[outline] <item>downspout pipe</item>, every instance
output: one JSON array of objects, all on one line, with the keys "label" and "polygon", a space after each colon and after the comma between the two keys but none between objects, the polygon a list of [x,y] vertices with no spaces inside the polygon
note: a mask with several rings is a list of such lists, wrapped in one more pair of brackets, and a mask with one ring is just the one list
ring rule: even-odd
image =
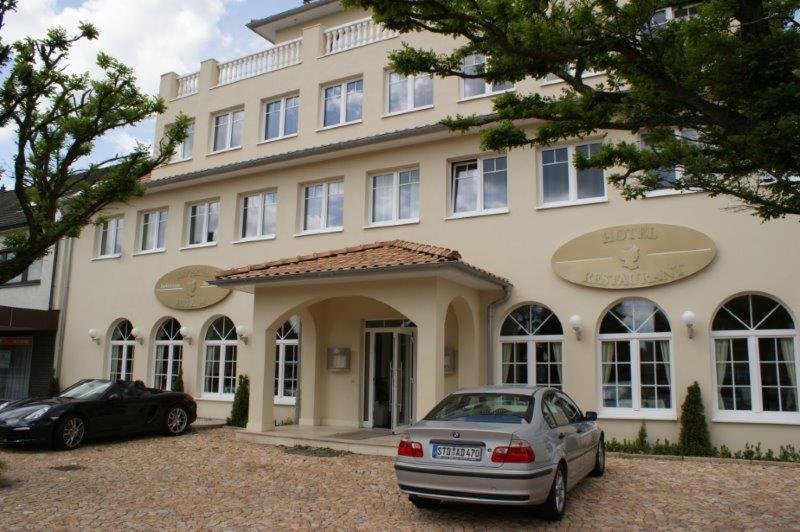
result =
[{"label": "downspout pipe", "polygon": [[500,305],[508,301],[510,297],[512,286],[507,284],[502,287],[503,293],[501,297],[489,303],[487,310],[486,343],[487,363],[487,385],[494,385],[494,345],[493,336],[494,310]]},{"label": "downspout pipe", "polygon": [[54,356],[54,376],[60,380],[60,372],[61,368],[67,307],[69,294],[69,287],[73,255],[74,238],[68,237],[64,243],[64,250],[62,258],[61,279],[60,288],[58,326]]}]

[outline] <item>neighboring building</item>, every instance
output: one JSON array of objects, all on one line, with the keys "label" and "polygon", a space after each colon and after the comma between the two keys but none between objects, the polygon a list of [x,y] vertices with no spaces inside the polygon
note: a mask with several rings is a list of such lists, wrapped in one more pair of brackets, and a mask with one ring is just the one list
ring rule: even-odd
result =
[{"label": "neighboring building", "polygon": [[[53,374],[54,357],[59,315],[58,295],[59,246],[53,246],[47,256],[32,263],[25,272],[5,284],[0,285],[0,402],[47,394],[49,381]],[[0,261],[5,260],[10,252],[2,250],[2,240],[8,231],[24,229],[27,224],[14,192],[3,189],[0,193]]]},{"label": "neighboring building", "polygon": [[[134,378],[167,388],[181,372],[186,389],[198,399],[200,416],[228,416],[238,375],[250,375],[250,431],[269,431],[275,423],[297,415],[301,424],[399,429],[423,415],[445,394],[460,387],[487,383],[540,383],[564,387],[586,410],[597,410],[609,437],[634,437],[644,419],[651,438],[677,440],[679,410],[689,384],[700,382],[714,442],[741,449],[748,440],[772,448],[798,439],[797,318],[799,307],[797,220],[761,222],[745,213],[728,211],[726,199],[665,191],[627,203],[599,170],[575,170],[572,154],[595,150],[602,134],[556,146],[489,154],[480,149],[478,134],[452,134],[438,123],[445,115],[491,113],[491,96],[507,90],[556,94],[562,87],[552,80],[526,80],[515,85],[393,75],[386,56],[404,40],[442,52],[454,46],[450,39],[421,32],[399,38],[375,25],[366,12],[343,11],[337,1],[321,0],[248,25],[276,46],[230,62],[204,61],[197,74],[164,74],[160,89],[170,108],[158,119],[157,137],[180,111],[193,118],[192,132],[172,163],[154,172],[143,197],[106,209],[104,224],[88,229],[75,241],[61,378],[64,385],[84,377]],[[473,69],[485,58],[470,57],[464,68]]]}]

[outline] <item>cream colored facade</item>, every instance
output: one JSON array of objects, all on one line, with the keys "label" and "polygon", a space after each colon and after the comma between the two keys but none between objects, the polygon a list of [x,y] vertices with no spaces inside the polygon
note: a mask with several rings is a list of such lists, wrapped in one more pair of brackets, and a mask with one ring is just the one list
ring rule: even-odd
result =
[{"label": "cream colored facade", "polygon": [[[367,18],[367,12],[342,12],[336,2],[322,2],[253,28],[281,43],[301,43],[297,64],[219,85],[220,72],[230,77],[233,67],[210,60],[201,64],[195,93],[176,97],[193,88],[194,78],[162,77],[161,93],[169,102],[169,111],[158,119],[157,136],[181,111],[194,119],[194,145],[191,158],[154,171],[146,196],[109,209],[107,215],[123,217],[120,254],[98,259],[96,229],[86,229],[73,248],[61,382],[109,375],[112,328],[124,318],[141,331],[133,346],[132,377],[153,384],[156,328],[168,317],[176,318],[187,333],[181,345],[185,388],[198,399],[200,416],[224,418],[229,414],[232,398],[204,394],[205,334],[214,319],[225,315],[246,331],[237,341],[237,372],[251,378],[250,431],[264,431],[294,415],[294,407],[272,400],[275,375],[275,332],[292,314],[300,317],[299,423],[362,427],[369,380],[363,368],[369,354],[364,325],[371,320],[408,319],[416,324],[412,411],[417,419],[452,389],[502,380],[501,327],[509,311],[531,302],[551,309],[562,325],[563,387],[585,410],[598,410],[608,437],[633,438],[644,418],[651,438],[678,440],[678,416],[688,385],[697,380],[701,386],[714,442],[739,450],[748,441],[772,448],[797,441],[799,412],[726,414],[719,409],[712,320],[722,305],[732,297],[748,293],[767,294],[783,304],[794,317],[800,314],[800,288],[795,278],[800,259],[795,220],[761,223],[746,213],[730,211],[728,201],[699,194],[666,194],[628,203],[608,184],[602,197],[549,208],[542,204],[542,147],[507,152],[507,207],[463,217],[452,213],[452,162],[483,156],[477,135],[450,134],[435,124],[446,115],[491,113],[491,98],[461,99],[461,83],[454,78],[433,81],[433,105],[417,111],[387,116],[387,53],[407,40],[426,48],[446,50],[453,42],[427,33],[388,38],[329,54],[332,33]],[[154,295],[155,283],[165,274],[183,266],[204,265],[225,269],[393,238],[459,250],[465,262],[509,280],[512,286],[505,301],[501,287],[452,273],[378,274],[239,286],[223,301],[202,310],[175,310],[163,306]],[[670,223],[706,234],[716,245],[716,259],[698,273],[661,286],[616,290],[587,287],[565,281],[554,273],[550,260],[559,247],[582,234],[613,226]],[[603,408],[600,324],[605,313],[623,298],[644,298],[662,309],[668,320],[671,407],[657,412]],[[370,226],[370,178],[376,174],[410,168],[419,169],[419,219],[393,225]],[[303,231],[304,184],[342,180],[344,193],[342,228],[321,232]],[[328,84],[363,79],[363,119],[351,125],[323,128],[323,90]],[[241,241],[241,196],[256,191],[278,193],[275,238]],[[298,135],[263,143],[264,104],[274,98],[298,94],[300,99]],[[212,199],[219,201],[219,225],[215,244],[188,246],[188,217],[191,204]],[[244,109],[241,147],[212,154],[214,116],[219,112]],[[163,251],[137,254],[141,213],[159,209],[168,210]],[[327,349],[337,347],[351,350],[349,370],[328,370]],[[557,92],[560,85],[531,79],[516,85],[518,91]],[[454,373],[444,373],[445,351],[458,353]],[[688,310],[696,316],[692,337],[680,318]],[[778,335],[793,338],[794,365],[797,369],[797,331]],[[258,64],[245,61],[239,72],[258,72]],[[577,335],[569,323],[572,316],[583,318]],[[96,342],[87,335],[90,328],[99,332]],[[755,379],[759,363],[748,374]],[[357,37],[356,45],[373,38]]]}]

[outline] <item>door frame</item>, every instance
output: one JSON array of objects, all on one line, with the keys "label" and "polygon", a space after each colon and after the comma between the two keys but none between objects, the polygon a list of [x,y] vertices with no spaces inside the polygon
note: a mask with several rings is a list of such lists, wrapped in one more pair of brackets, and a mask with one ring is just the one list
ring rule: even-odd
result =
[{"label": "door frame", "polygon": [[[376,333],[393,333],[392,352],[392,360],[390,368],[391,408],[390,419],[390,430],[394,433],[404,429],[407,425],[397,426],[397,377],[395,369],[399,355],[399,335],[404,334],[410,336],[412,344],[412,357],[411,380],[412,387],[410,399],[411,423],[416,419],[416,337],[417,327],[369,327],[365,325],[363,329],[365,341],[364,360],[362,367],[362,384],[368,384],[361,387],[362,402],[359,414],[361,418],[360,425],[365,428],[374,428],[375,362],[375,345]],[[368,366],[370,375],[365,374]],[[364,413],[368,413],[365,420]]]}]

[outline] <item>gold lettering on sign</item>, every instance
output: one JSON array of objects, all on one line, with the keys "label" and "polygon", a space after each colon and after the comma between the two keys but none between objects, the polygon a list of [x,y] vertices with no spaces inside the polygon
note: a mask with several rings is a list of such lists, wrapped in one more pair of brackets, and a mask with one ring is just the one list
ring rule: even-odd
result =
[{"label": "gold lettering on sign", "polygon": [[211,306],[223,300],[229,294],[230,290],[208,284],[208,281],[212,280],[220,269],[208,266],[187,266],[170,272],[165,275],[156,283],[155,294],[161,303],[170,308],[186,310],[201,309]]},{"label": "gold lettering on sign", "polygon": [[702,270],[714,260],[716,253],[716,246],[709,237],[695,230],[683,227],[663,224],[639,224],[607,228],[592,232],[571,240],[558,249],[552,259],[552,266],[556,274],[568,281],[586,286],[609,289],[626,289],[653,286],[670,283],[690,276]]}]

